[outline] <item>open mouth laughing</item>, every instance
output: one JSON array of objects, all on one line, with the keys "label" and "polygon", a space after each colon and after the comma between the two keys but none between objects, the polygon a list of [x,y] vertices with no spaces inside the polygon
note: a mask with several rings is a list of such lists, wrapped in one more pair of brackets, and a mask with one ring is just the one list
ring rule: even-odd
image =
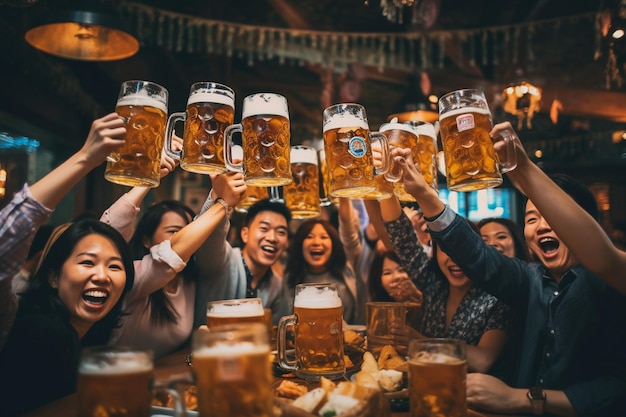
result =
[{"label": "open mouth laughing", "polygon": [[544,237],[539,239],[538,243],[540,248],[544,255],[548,255],[547,256],[555,254],[558,250],[560,243],[557,239],[550,237]]},{"label": "open mouth laughing", "polygon": [[110,295],[107,291],[98,289],[92,289],[84,292],[82,296],[83,300],[88,304],[95,306],[100,306],[104,304]]}]

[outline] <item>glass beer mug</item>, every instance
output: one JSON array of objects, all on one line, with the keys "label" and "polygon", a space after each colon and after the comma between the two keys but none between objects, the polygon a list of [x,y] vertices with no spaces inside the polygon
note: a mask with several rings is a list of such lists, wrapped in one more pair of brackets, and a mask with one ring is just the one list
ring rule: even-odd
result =
[{"label": "glass beer mug", "polygon": [[[227,127],[234,123],[234,92],[230,87],[214,82],[197,82],[192,85],[187,103],[186,112],[180,112],[172,113],[169,117],[165,136],[166,144],[165,150],[170,157],[180,160],[181,168],[190,172],[202,174],[219,174],[227,171],[223,160],[224,132]],[[172,134],[177,121],[184,121],[183,146],[182,151],[177,152],[172,150]]]},{"label": "glass beer mug", "polygon": [[79,417],[89,417],[97,415],[105,415],[111,417],[149,417],[151,413],[151,407],[154,391],[167,391],[175,401],[174,416],[184,416],[184,407],[176,390],[158,386],[154,388],[153,361],[152,352],[148,350],[143,350],[121,347],[94,347],[84,349],[81,354],[77,381],[78,413]]},{"label": "glass beer mug", "polygon": [[499,186],[504,181],[501,174],[513,170],[516,166],[515,150],[513,140],[513,131],[505,131],[503,137],[506,147],[506,160],[501,161],[494,148],[493,142],[489,134],[493,127],[491,113],[483,92],[475,89],[464,89],[451,92],[442,96],[439,100],[440,130],[446,168],[446,177],[448,189],[454,191],[470,191]]},{"label": "glass beer mug", "polygon": [[319,183],[319,175],[317,151],[311,147],[298,145],[291,147],[291,169],[293,180],[292,184],[283,185],[283,195],[285,203],[291,211],[293,218],[300,219],[315,217],[321,214]]},{"label": "glass beer mug", "polygon": [[[257,93],[244,98],[242,110],[242,122],[228,127],[225,131],[224,160],[228,170],[243,172],[245,183],[249,185],[266,187],[283,185],[293,182],[290,170],[290,126],[287,102],[286,98],[278,94],[272,93]],[[233,160],[232,149],[234,144],[232,135],[237,132],[242,134],[243,162],[237,163]]]},{"label": "glass beer mug", "polygon": [[146,81],[125,81],[121,87],[115,111],[125,120],[126,133],[125,144],[115,152],[111,153],[108,157],[104,177],[111,182],[128,186],[136,186],[157,187],[160,182],[159,170],[164,141],[167,116],[168,91],[160,85]]},{"label": "glass beer mug", "polygon": [[244,299],[237,299],[213,301],[208,302],[207,307],[207,327],[210,329],[223,325],[241,323],[265,323],[265,312],[263,307],[261,298],[246,298]]},{"label": "glass beer mug", "polygon": [[264,324],[228,324],[207,330],[202,328],[194,332],[192,339],[193,365],[193,373],[197,391],[198,411],[201,417],[211,416],[230,417],[273,417],[273,395],[270,350],[267,328]]},{"label": "glass beer mug", "polygon": [[[329,192],[330,196],[360,198],[368,194],[376,192],[378,185],[375,180],[375,176],[384,174],[388,168],[388,156],[389,150],[386,138],[382,135],[371,136],[364,107],[358,104],[350,103],[343,103],[327,107],[323,112],[323,126],[324,146],[326,161],[330,175]],[[371,143],[373,139],[381,142],[382,161],[380,169],[374,167]]]},{"label": "glass beer mug", "polygon": [[[345,368],[342,325],[343,321],[341,300],[337,288],[334,284],[298,284],[295,289],[294,314],[280,318],[278,329],[278,340],[277,348],[279,365],[284,369],[294,371],[298,377],[308,380],[319,380],[322,375],[330,379],[341,377],[345,374]],[[286,333],[287,327],[293,325],[295,330],[295,346],[296,358],[292,361],[287,359]]]}]

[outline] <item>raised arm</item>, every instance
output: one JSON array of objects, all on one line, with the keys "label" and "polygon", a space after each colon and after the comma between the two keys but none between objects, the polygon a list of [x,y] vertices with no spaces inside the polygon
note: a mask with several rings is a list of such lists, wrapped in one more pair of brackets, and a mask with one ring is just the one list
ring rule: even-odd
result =
[{"label": "raised arm", "polygon": [[[610,285],[622,293],[626,295],[626,252],[619,250],[611,241],[609,237],[597,221],[583,209],[565,192],[558,186],[536,165],[529,159],[519,139],[515,136],[516,151],[518,164],[516,169],[507,174],[517,188],[529,198],[545,218],[549,224],[571,251],[582,265],[605,280]],[[499,132],[504,129],[511,129],[511,124],[507,122],[496,125],[491,133],[491,137],[497,137]]]}]

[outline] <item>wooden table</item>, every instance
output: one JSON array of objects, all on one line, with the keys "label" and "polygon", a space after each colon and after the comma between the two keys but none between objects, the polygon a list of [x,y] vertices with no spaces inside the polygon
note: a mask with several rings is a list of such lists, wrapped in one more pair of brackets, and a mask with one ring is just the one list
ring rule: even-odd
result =
[{"label": "wooden table", "polygon": [[[164,381],[187,378],[191,378],[191,369],[187,364],[185,360],[186,355],[189,353],[189,349],[184,349],[174,353],[155,361],[155,367],[154,372],[156,381]],[[78,411],[76,394],[72,394],[41,407],[24,416],[25,417],[78,417]],[[502,415],[483,412],[478,416],[491,417],[515,417],[511,415]],[[394,412],[391,417],[408,417],[411,415],[407,412]]]}]

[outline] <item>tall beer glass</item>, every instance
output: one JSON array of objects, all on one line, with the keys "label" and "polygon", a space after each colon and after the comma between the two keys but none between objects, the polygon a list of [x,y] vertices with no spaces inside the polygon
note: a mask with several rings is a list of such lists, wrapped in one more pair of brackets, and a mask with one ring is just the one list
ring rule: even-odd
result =
[{"label": "tall beer glass", "polygon": [[329,192],[332,197],[354,197],[358,198],[376,191],[377,185],[374,179],[375,175],[384,174],[388,168],[388,146],[384,135],[380,135],[377,139],[383,142],[381,147],[383,164],[379,170],[374,168],[374,163],[372,154],[370,133],[364,106],[347,102],[327,107],[323,113],[323,130],[325,154],[330,176]]},{"label": "tall beer glass", "polygon": [[409,390],[410,412],[411,417],[437,417],[443,415],[450,417],[465,417],[467,408],[466,399],[466,377],[467,371],[466,348],[465,341],[450,339],[414,339],[409,342],[408,358],[409,370]]},{"label": "tall beer glass", "polygon": [[[197,82],[192,85],[188,99],[186,111],[173,113],[169,116],[166,132],[166,152],[172,157],[180,160],[180,167],[187,171],[202,174],[219,174],[227,171],[223,160],[224,132],[227,126],[232,125],[234,121],[234,91],[228,86],[213,82]],[[172,134],[177,121],[184,121],[183,148],[179,153],[172,150]]]},{"label": "tall beer glass", "polygon": [[455,191],[469,191],[499,186],[503,181],[501,174],[510,171],[516,167],[515,151],[513,141],[513,131],[505,132],[503,138],[506,145],[506,160],[500,161],[489,133],[493,127],[491,113],[483,92],[475,89],[456,90],[443,96],[439,100],[440,128],[442,144],[445,158],[447,184],[449,189]]},{"label": "tall beer glass", "polygon": [[292,184],[283,185],[283,195],[286,205],[291,211],[293,218],[300,219],[315,217],[321,215],[321,210],[319,192],[319,175],[317,151],[311,147],[298,145],[291,147],[291,169],[293,180]]},{"label": "tall beer glass", "polygon": [[160,85],[146,81],[125,81],[121,87],[115,111],[125,120],[126,133],[125,144],[115,152],[109,155],[104,176],[108,181],[122,185],[135,186],[157,187],[160,182],[159,169],[164,140],[167,114],[168,91]]},{"label": "tall beer glass", "polygon": [[[243,102],[241,123],[229,126],[225,131],[225,139],[224,156],[226,167],[232,171],[243,171],[246,184],[256,186],[278,186],[287,184],[292,182],[290,167],[290,127],[289,116],[286,97],[273,93],[258,93],[246,97]],[[232,156],[233,135],[236,131],[242,133],[243,163],[235,163]]]},{"label": "tall beer glass", "polygon": [[[282,368],[295,371],[298,377],[309,380],[318,380],[322,376],[332,379],[344,376],[345,370],[342,324],[342,306],[337,287],[333,284],[298,284],[295,289],[294,314],[280,318],[278,329],[278,353],[279,363]],[[295,325],[295,343],[296,357],[295,361],[288,361],[286,357],[286,330],[289,325]]]},{"label": "tall beer glass", "polygon": [[211,329],[218,326],[237,323],[265,323],[264,309],[260,298],[247,298],[243,299],[238,299],[214,301],[208,302],[207,309],[207,327]]},{"label": "tall beer glass", "polygon": [[201,328],[195,332],[192,339],[193,371],[197,392],[199,417],[273,417],[273,404],[272,377],[269,357],[270,351],[266,326],[262,324],[234,324],[213,328],[208,331]]},{"label": "tall beer glass", "polygon": [[[105,415],[111,417],[149,417],[151,404],[153,396],[153,360],[151,351],[137,350],[121,347],[96,347],[85,349],[81,355],[78,374],[77,391],[80,417],[91,417],[99,415]],[[177,403],[176,410],[176,415],[182,415],[182,405],[176,392],[168,389]]]}]

